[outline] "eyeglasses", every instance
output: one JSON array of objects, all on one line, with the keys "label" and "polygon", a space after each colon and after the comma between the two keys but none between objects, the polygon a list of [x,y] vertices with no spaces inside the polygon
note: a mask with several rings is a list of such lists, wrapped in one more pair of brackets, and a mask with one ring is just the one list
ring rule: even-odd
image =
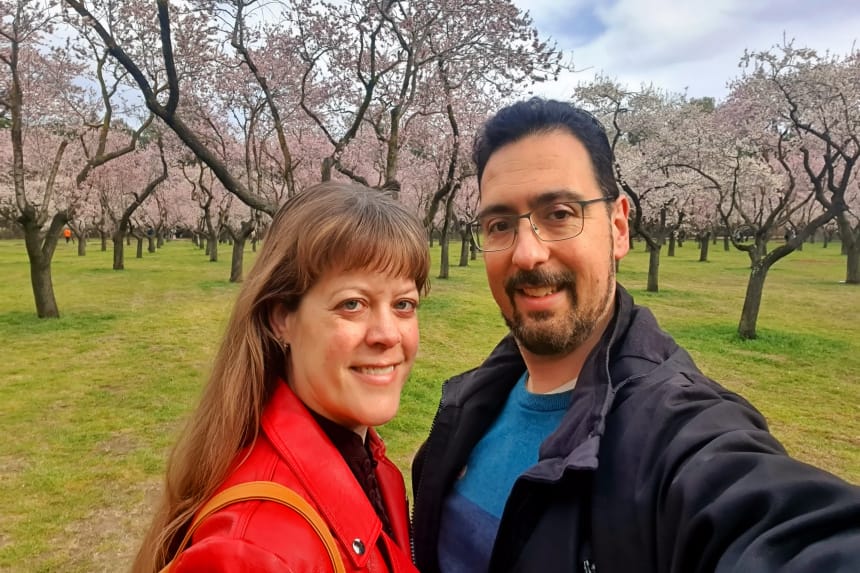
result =
[{"label": "eyeglasses", "polygon": [[560,241],[576,237],[581,233],[584,227],[584,216],[585,208],[593,203],[614,201],[615,197],[602,197],[594,199],[553,203],[542,206],[522,215],[507,214],[488,214],[480,217],[470,224],[471,233],[477,247],[481,252],[493,252],[508,249],[514,244],[518,231],[520,219],[528,219],[531,229],[540,240],[546,242]]}]

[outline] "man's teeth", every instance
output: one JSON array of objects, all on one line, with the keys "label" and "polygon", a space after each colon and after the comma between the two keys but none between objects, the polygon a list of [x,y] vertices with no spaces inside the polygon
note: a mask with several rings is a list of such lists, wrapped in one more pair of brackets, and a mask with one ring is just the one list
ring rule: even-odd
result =
[{"label": "man's teeth", "polygon": [[528,296],[534,297],[538,297],[547,296],[556,292],[557,291],[556,287],[552,286],[544,286],[546,287],[541,287],[523,288],[522,291]]},{"label": "man's teeth", "polygon": [[371,375],[383,375],[391,373],[394,369],[393,364],[388,366],[380,367],[356,367],[356,370],[361,373]]}]

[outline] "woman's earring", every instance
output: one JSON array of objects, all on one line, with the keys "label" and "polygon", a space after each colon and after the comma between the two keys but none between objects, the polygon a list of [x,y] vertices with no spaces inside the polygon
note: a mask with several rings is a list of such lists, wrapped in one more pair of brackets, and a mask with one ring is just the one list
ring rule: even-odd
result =
[{"label": "woman's earring", "polygon": [[285,354],[289,349],[290,345],[285,341],[281,340],[278,342],[280,342],[282,349],[282,350]]}]

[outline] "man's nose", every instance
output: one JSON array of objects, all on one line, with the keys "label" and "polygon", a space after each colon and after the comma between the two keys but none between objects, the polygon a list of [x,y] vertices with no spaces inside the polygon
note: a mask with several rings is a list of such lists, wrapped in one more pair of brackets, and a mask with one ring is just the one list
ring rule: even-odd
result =
[{"label": "man's nose", "polygon": [[532,223],[530,218],[524,218],[519,221],[518,230],[513,247],[512,259],[512,263],[523,270],[530,270],[543,263],[548,259],[549,249],[546,243],[541,240],[538,236],[539,231]]}]

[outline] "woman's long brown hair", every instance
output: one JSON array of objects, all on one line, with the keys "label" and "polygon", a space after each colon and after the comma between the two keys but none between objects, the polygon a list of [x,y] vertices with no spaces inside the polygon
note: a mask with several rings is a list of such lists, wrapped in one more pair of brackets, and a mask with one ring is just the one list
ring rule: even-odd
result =
[{"label": "woman's long brown hair", "polygon": [[214,494],[241,450],[253,443],[259,434],[262,412],[279,379],[284,376],[286,356],[268,321],[273,306],[283,304],[289,312],[297,309],[302,297],[325,270],[369,269],[414,279],[419,291],[426,291],[429,263],[426,235],[418,219],[398,203],[379,192],[353,184],[330,182],[314,186],[287,201],[274,217],[256,261],[240,291],[199,404],[189,420],[168,461],[165,489],[152,522],[133,564],[133,573],[156,573],[171,560],[196,511]]}]

